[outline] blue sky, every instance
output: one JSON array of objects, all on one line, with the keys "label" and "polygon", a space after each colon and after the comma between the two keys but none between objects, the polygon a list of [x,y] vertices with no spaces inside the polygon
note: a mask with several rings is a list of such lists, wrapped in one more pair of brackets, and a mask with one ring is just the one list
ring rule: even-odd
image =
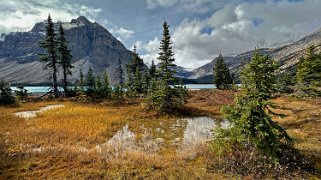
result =
[{"label": "blue sky", "polygon": [[152,59],[156,60],[162,31],[161,26],[164,19],[170,24],[174,50],[177,64],[189,68],[195,68],[208,62],[217,56],[221,52],[225,55],[232,55],[259,47],[271,47],[294,41],[320,28],[321,24],[321,0],[315,0],[77,0],[46,0],[42,1],[34,0],[6,0],[1,3],[0,10],[0,33],[7,33],[13,31],[27,31],[31,29],[34,23],[44,20],[50,12],[54,20],[68,21],[81,15],[85,16],[92,21],[96,21],[106,27],[110,32],[124,43],[127,48],[131,49],[136,43],[140,54],[144,58],[145,62],[150,63]]}]

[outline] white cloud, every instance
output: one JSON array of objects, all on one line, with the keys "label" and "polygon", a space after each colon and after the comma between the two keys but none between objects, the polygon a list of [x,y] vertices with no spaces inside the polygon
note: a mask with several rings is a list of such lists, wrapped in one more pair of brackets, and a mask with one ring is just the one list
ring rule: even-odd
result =
[{"label": "white cloud", "polygon": [[81,15],[85,16],[93,21],[95,18],[102,10],[74,3],[68,3],[62,0],[39,1],[37,0],[11,0],[1,2],[0,11],[0,17],[1,21],[0,28],[0,32],[5,33],[13,31],[27,31],[31,29],[35,23],[45,20],[50,13],[54,21],[68,21]]},{"label": "white cloud", "polygon": [[110,29],[109,29],[111,33],[115,36],[116,36],[117,39],[121,41],[125,41],[130,38],[133,37],[134,31],[130,30],[120,27],[115,26],[113,27]]},{"label": "white cloud", "polygon": [[153,9],[159,7],[169,7],[174,5],[180,0],[147,0],[146,3],[147,3],[147,7],[151,9]]},{"label": "white cloud", "polygon": [[[135,45],[137,46],[137,50],[140,52],[145,52],[141,57],[144,61],[147,64],[151,64],[151,63],[154,59],[154,61],[157,65],[158,61],[157,59],[158,55],[160,43],[160,41],[157,37],[153,39],[146,43],[145,44],[140,41],[136,42]],[[132,48],[133,50],[133,47]]]},{"label": "white cloud", "polygon": [[[320,6],[321,8],[321,1],[317,0],[312,0],[301,2],[290,2],[286,0],[278,1],[267,0],[263,2],[249,2],[229,3],[222,8],[212,13],[208,18],[202,19],[196,18],[190,19],[186,19],[174,28],[172,36],[174,51],[177,64],[185,67],[194,68],[203,63],[211,60],[221,52],[225,55],[241,53],[242,52],[253,49],[257,46],[262,47],[269,47],[295,41],[314,30],[318,29],[321,25],[320,19],[321,15]],[[154,57],[157,52],[149,51],[145,57]]]}]

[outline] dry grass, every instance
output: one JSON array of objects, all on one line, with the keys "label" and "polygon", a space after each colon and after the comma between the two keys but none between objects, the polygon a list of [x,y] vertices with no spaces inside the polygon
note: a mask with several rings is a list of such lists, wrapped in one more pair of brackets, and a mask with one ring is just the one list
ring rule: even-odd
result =
[{"label": "dry grass", "polygon": [[[222,106],[233,102],[234,92],[224,91],[204,90],[200,91],[192,91],[183,115],[161,116],[145,111],[140,104],[136,102],[123,104],[107,103],[94,104],[65,101],[51,101],[21,104],[20,106],[6,107],[0,107],[0,178],[66,178],[83,179],[87,178],[96,179],[129,179],[133,178],[156,179],[230,179],[229,175],[212,172],[208,172],[207,168],[209,159],[207,148],[203,147],[193,152],[177,154],[178,144],[172,143],[177,139],[182,140],[186,124],[178,120],[187,115],[205,115],[220,118],[219,110]],[[314,157],[318,161],[321,153],[320,134],[321,122],[320,101],[313,100],[299,101],[286,98],[279,98],[274,101],[284,108],[283,112],[290,115],[284,119],[277,119],[298,142],[296,146],[305,153]],[[107,146],[103,151],[97,151],[96,146],[104,144],[108,140],[118,131],[123,128],[126,123],[128,129],[135,134],[137,141],[144,145],[146,138],[154,140],[160,138],[164,140],[155,150],[143,149],[131,151],[118,151]],[[12,113],[28,110],[36,110],[49,104],[64,104],[65,107],[47,111],[35,118],[28,120],[16,117]],[[320,167],[320,160],[318,166]]]},{"label": "dry grass", "polygon": [[291,137],[293,137],[295,141],[295,147],[311,158],[316,162],[316,166],[319,172],[321,172],[321,110],[321,98],[313,99],[299,100],[285,97],[281,97],[273,101],[283,109],[281,110],[277,110],[278,113],[282,113],[288,115],[284,119],[276,118],[275,120],[279,122],[282,126],[286,128]]}]

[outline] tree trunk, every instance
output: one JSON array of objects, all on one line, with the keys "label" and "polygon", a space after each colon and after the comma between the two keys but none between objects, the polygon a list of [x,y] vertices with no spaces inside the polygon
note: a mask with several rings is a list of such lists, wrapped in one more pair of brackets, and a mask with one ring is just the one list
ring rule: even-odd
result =
[{"label": "tree trunk", "polygon": [[64,75],[63,80],[63,85],[64,93],[65,97],[66,97],[68,93],[67,90],[68,92],[67,87],[67,75],[66,68],[64,65],[63,70],[63,77]]},{"label": "tree trunk", "polygon": [[52,61],[53,69],[53,89],[55,98],[58,98],[59,96],[57,81],[57,71],[56,62],[56,58],[54,57],[52,57],[53,63]]}]

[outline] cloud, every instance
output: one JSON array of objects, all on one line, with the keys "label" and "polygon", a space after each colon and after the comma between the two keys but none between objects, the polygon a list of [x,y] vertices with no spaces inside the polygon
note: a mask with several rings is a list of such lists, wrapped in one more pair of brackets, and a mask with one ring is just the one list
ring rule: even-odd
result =
[{"label": "cloud", "polygon": [[151,9],[162,8],[172,8],[179,12],[198,13],[204,13],[222,8],[224,6],[229,3],[233,3],[241,1],[242,0],[232,0],[234,1],[228,0],[146,0],[147,8]]},{"label": "cloud", "polygon": [[146,3],[147,3],[147,7],[151,9],[153,9],[159,7],[169,7],[175,5],[177,3],[178,3],[179,0],[147,0]]},{"label": "cloud", "polygon": [[85,16],[91,20],[94,20],[97,16],[102,10],[102,9],[76,4],[71,1],[55,0],[46,1],[30,0],[12,0],[10,1],[5,1],[1,2],[0,11],[0,20],[1,18],[0,31],[1,33],[5,33],[13,31],[27,31],[31,29],[36,22],[40,22],[47,18],[48,14],[50,13],[54,21],[68,21],[81,15]]},{"label": "cloud", "polygon": [[110,29],[109,29],[111,33],[115,36],[116,36],[117,39],[121,41],[125,41],[128,40],[128,39],[133,37],[134,31],[126,29],[121,27],[114,26]]},{"label": "cloud", "polygon": [[[221,52],[225,55],[236,54],[253,49],[257,46],[262,47],[268,47],[275,46],[297,40],[317,29],[321,26],[319,18],[321,15],[320,6],[321,8],[321,1],[317,0],[301,1],[297,1],[281,0],[277,1],[273,0],[265,0],[263,1],[236,1],[226,4],[221,8],[213,12],[207,18],[187,18],[172,29],[172,38],[176,61],[177,64],[185,67],[194,68],[203,63],[210,61]],[[154,57],[157,52],[149,51],[144,56],[149,58]],[[149,41],[146,46],[151,43]]]}]

